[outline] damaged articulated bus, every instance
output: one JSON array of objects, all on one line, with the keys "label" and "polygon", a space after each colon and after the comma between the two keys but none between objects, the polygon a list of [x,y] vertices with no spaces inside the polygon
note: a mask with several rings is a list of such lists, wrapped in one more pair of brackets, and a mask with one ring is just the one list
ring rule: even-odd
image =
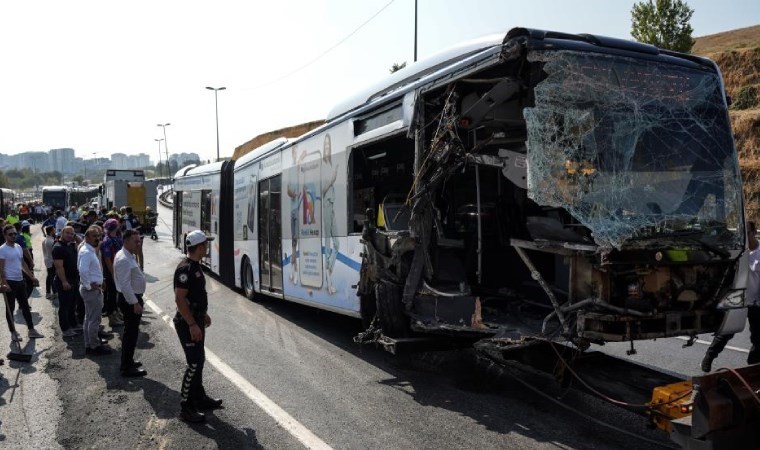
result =
[{"label": "damaged articulated bus", "polygon": [[485,339],[497,346],[517,346],[537,338],[570,341],[583,350],[591,343],[645,339],[743,329],[745,319],[744,290],[748,274],[741,177],[729,123],[726,97],[719,69],[712,61],[623,40],[516,28],[497,41],[471,43],[393,74],[393,83],[338,107],[328,120],[362,110],[353,120],[354,131],[377,136],[352,150],[349,166],[350,217],[364,244],[358,289],[363,317],[373,317],[384,335],[394,337],[422,333]]}]

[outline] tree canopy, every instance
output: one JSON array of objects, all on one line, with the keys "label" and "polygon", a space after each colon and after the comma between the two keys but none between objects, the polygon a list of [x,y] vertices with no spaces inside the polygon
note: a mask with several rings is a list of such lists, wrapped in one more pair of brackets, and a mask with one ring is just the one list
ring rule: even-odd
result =
[{"label": "tree canopy", "polygon": [[632,11],[632,27],[631,34],[633,38],[640,42],[654,45],[660,48],[681,52],[688,53],[694,44],[692,36],[693,29],[689,23],[694,11],[683,0],[649,0],[634,4]]},{"label": "tree canopy", "polygon": [[389,70],[391,74],[402,69],[406,67],[406,61],[405,61],[401,63],[394,63],[390,69]]}]

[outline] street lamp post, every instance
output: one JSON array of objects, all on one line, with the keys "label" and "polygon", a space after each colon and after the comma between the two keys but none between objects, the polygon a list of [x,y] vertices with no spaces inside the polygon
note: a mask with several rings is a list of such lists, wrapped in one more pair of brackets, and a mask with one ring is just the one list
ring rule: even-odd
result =
[{"label": "street lamp post", "polygon": [[[165,141],[165,139],[154,139],[158,144],[159,163],[159,169],[161,166],[161,153],[160,149],[161,141]],[[162,170],[159,171],[159,176],[162,176]]]},{"label": "street lamp post", "polygon": [[[169,161],[168,148],[168,141],[166,137],[166,126],[168,126],[172,124],[170,123],[167,123],[163,124],[157,124],[157,126],[159,126],[163,128],[164,139],[164,143],[167,165],[167,177],[170,177]],[[160,142],[159,144],[159,159],[160,157]]]},{"label": "street lamp post", "polygon": [[215,95],[215,100],[216,122],[217,148],[217,161],[219,161],[220,157],[219,131],[218,118],[218,91],[227,89],[223,87],[216,88],[207,86],[206,89],[214,91]]}]

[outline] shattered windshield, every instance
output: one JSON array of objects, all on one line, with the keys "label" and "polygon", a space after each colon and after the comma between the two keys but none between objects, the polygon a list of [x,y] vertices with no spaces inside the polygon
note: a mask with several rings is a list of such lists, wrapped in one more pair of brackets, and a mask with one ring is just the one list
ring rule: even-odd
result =
[{"label": "shattered windshield", "polygon": [[714,73],[658,62],[601,54],[570,51],[541,51],[529,55],[529,60],[542,66],[545,77],[535,85],[535,106],[523,109],[528,131],[528,196],[538,204],[563,208],[590,230],[596,243],[603,248],[621,248],[628,238],[648,239],[687,231],[701,234],[723,248],[739,248],[743,245],[740,177],[718,75]]}]

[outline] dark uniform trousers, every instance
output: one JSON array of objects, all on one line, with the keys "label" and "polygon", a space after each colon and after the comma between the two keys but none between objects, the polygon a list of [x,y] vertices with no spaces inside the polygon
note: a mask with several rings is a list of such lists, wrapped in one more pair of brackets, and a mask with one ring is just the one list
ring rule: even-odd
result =
[{"label": "dark uniform trousers", "polygon": [[181,389],[181,397],[183,402],[194,401],[202,398],[206,396],[203,386],[202,375],[205,362],[205,313],[201,316],[197,314],[193,314],[194,320],[200,328],[203,336],[199,342],[193,342],[188,324],[180,317],[175,317],[174,320],[175,329],[185,354],[187,366],[185,374],[183,378]]},{"label": "dark uniform trousers", "polygon": [[109,271],[106,268],[104,271],[104,285],[105,283],[104,300],[103,315],[108,316],[112,314],[117,308],[117,296],[118,292],[116,289],[115,282]]},{"label": "dark uniform trousers", "polygon": [[[750,336],[751,346],[746,363],[750,365],[760,363],[760,306],[748,306],[748,319],[750,331]],[[734,334],[728,334],[724,335],[716,335],[713,340],[707,351],[707,356],[711,359],[715,359],[718,355],[724,349],[727,344],[734,336]]]},{"label": "dark uniform trousers", "polygon": [[[124,327],[122,339],[122,347],[121,370],[128,370],[134,363],[134,355],[137,342],[140,322],[142,314],[136,314],[134,311],[134,305],[128,303],[122,293],[118,293],[118,306],[124,317]],[[144,304],[142,294],[136,294],[139,303],[142,307]]]},{"label": "dark uniform trousers", "polygon": [[15,309],[15,302],[17,300],[28,328],[30,329],[34,327],[31,311],[26,293],[26,286],[24,281],[20,281],[6,280],[11,290],[5,294],[8,303],[6,307],[6,318],[10,332],[16,331],[13,317],[13,313]]}]

